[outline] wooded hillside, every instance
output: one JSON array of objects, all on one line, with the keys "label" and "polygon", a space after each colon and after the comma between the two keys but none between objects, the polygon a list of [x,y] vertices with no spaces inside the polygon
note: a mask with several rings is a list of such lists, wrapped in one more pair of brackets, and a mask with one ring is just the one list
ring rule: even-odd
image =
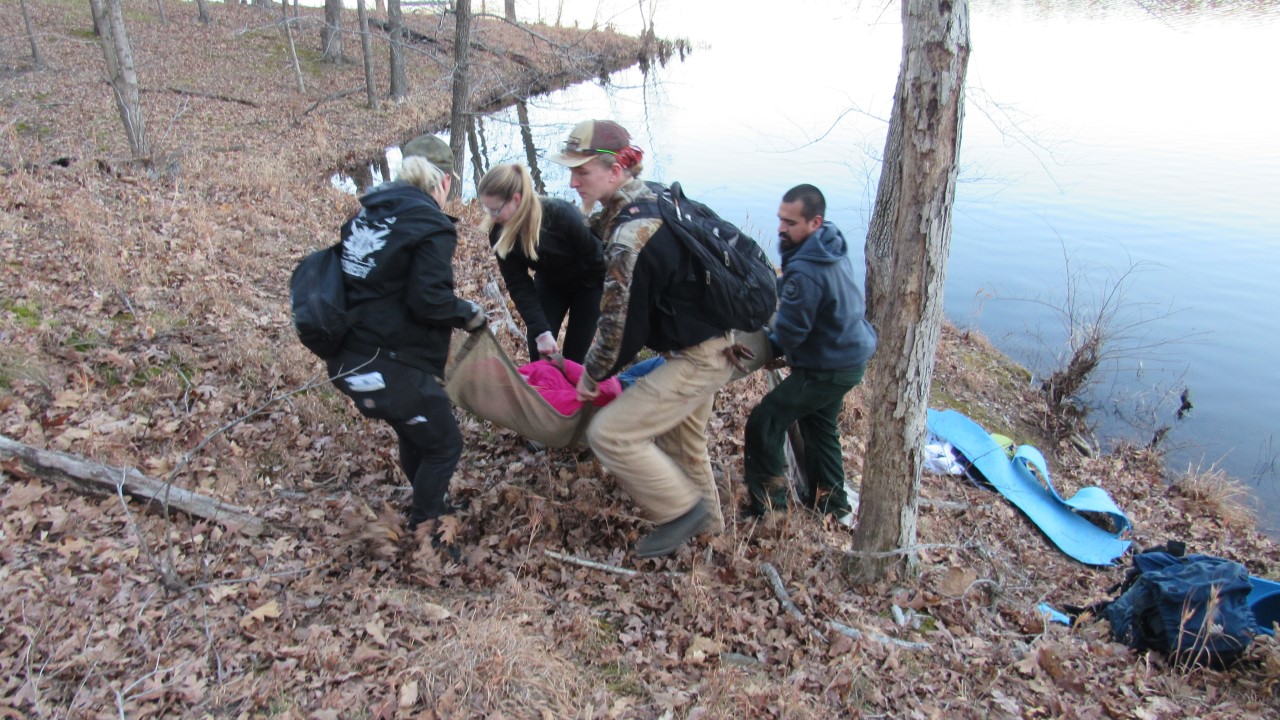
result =
[{"label": "wooded hillside", "polygon": [[[1124,570],[1079,566],[1057,551],[1000,496],[956,478],[925,476],[920,527],[922,574],[873,585],[851,585],[842,571],[850,531],[801,510],[760,523],[739,520],[742,427],[765,382],[755,375],[723,392],[709,431],[730,527],[661,561],[637,561],[628,550],[651,526],[588,453],[534,450],[514,434],[461,414],[466,450],[451,492],[465,506],[448,529],[464,562],[400,536],[407,494],[391,431],[356,414],[291,332],[287,292],[288,274],[305,251],[331,242],[357,201],[328,182],[332,171],[444,124],[449,114],[452,21],[445,15],[405,16],[421,38],[407,55],[408,101],[367,109],[357,39],[347,43],[350,66],[320,62],[320,9],[302,9],[296,40],[306,90],[299,93],[278,7],[209,4],[210,24],[198,23],[196,3],[132,0],[123,3],[155,160],[133,163],[86,3],[76,0],[28,0],[25,6],[44,67],[35,67],[19,0],[0,0],[0,100],[4,105],[0,160],[0,435],[30,448],[70,454],[123,484],[94,496],[12,452],[0,457],[0,717],[155,717],[329,718],[990,717],[1232,718],[1277,716],[1280,652],[1270,637],[1255,641],[1246,664],[1232,671],[1179,670],[1109,640],[1105,622],[1070,628],[1048,624],[1034,611],[1038,602],[1085,604],[1103,598]],[[1260,576],[1280,578],[1280,550],[1257,531],[1229,483],[1209,472],[1167,482],[1160,456],[1136,448],[1090,459],[1067,446],[1046,448],[1060,491],[1102,485],[1130,515],[1139,548],[1180,537],[1195,551],[1230,556]],[[472,29],[475,104],[596,77],[635,61],[644,50],[638,40],[599,30],[529,27],[478,17]],[[1033,439],[1040,421],[1024,375],[980,338],[947,329],[935,373],[934,399],[1019,440]],[[498,276],[473,205],[459,204],[458,293],[501,312],[484,288]],[[261,524],[142,499],[134,474],[222,503]],[[846,464],[855,487],[865,443],[863,395],[853,392],[844,417]],[[386,89],[386,40],[374,39],[378,87]],[[514,354],[524,340],[500,335]]]}]

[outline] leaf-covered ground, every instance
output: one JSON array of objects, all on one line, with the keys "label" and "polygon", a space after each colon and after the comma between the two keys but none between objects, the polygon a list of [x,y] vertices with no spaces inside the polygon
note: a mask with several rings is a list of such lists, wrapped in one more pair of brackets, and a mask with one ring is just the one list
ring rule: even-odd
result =
[{"label": "leaf-covered ground", "polygon": [[[389,430],[360,418],[339,395],[318,381],[322,368],[292,337],[285,281],[297,257],[332,238],[355,201],[327,183],[332,169],[445,123],[450,29],[432,16],[409,20],[429,41],[410,57],[411,101],[370,112],[363,105],[360,69],[318,64],[314,17],[299,36],[307,92],[299,95],[275,13],[212,3],[213,25],[197,25],[194,4],[164,1],[166,24],[152,2],[125,2],[149,131],[161,158],[151,169],[132,166],[84,2],[28,2],[47,69],[33,69],[17,0],[0,0],[0,101],[5,105],[0,162],[0,434],[33,446],[72,452],[255,509],[270,529],[259,538],[113,496],[91,497],[31,476],[14,462],[0,467],[0,717],[540,718],[785,717],[1235,718],[1277,716],[1280,650],[1265,638],[1234,671],[1178,670],[1109,641],[1105,622],[1071,629],[1042,622],[1034,606],[1100,600],[1123,570],[1086,568],[1061,556],[1000,497],[951,478],[924,476],[918,571],[872,586],[850,584],[842,569],[850,532],[802,511],[761,523],[737,521],[662,561],[636,561],[628,549],[649,528],[625,493],[586,453],[533,451],[512,434],[460,414],[467,448],[452,490],[466,508],[444,528],[463,557],[460,563],[397,532],[408,493]],[[1129,512],[1139,547],[1182,537],[1193,549],[1239,559],[1255,574],[1280,577],[1280,553],[1233,501],[1231,485],[1210,474],[1168,482],[1159,456],[1133,448],[1090,460],[1065,447],[1044,447],[1062,490],[1101,484]],[[486,19],[475,27],[480,97],[598,75],[638,56],[638,42],[615,34],[537,27],[538,38]],[[958,407],[993,429],[1025,440],[1039,424],[1024,376],[978,338],[947,330],[939,354],[934,404]],[[765,387],[753,376],[722,393],[710,432],[728,518],[741,500],[741,438],[746,415]],[[471,207],[460,207],[459,293],[477,300],[496,273]],[[866,432],[857,391],[846,411],[846,460],[856,486]],[[797,611],[785,609],[765,570],[774,567]],[[581,566],[566,555],[637,572],[629,574]]]}]

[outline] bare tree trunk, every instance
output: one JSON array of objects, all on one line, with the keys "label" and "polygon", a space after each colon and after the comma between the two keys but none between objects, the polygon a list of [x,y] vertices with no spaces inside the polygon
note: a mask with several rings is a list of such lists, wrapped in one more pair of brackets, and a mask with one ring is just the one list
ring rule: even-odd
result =
[{"label": "bare tree trunk", "polygon": [[162,25],[167,25],[168,21],[163,4],[163,0],[156,0],[156,5],[159,17]]},{"label": "bare tree trunk", "polygon": [[305,94],[306,90],[305,81],[301,71],[296,46],[292,29],[293,21],[289,16],[287,0],[282,0],[281,4],[282,10],[282,21],[288,46],[298,94]]},{"label": "bare tree trunk", "polygon": [[39,69],[44,68],[44,61],[40,52],[36,36],[30,18],[27,5],[27,0],[21,0],[21,11],[32,54],[32,60],[34,68]]},{"label": "bare tree trunk", "polygon": [[[450,121],[450,145],[454,162],[454,167],[460,171],[463,166],[469,114],[469,56],[471,13],[470,0],[456,0],[455,65],[453,72],[451,116]],[[457,183],[451,188],[450,197],[460,197],[462,183]]]},{"label": "bare tree trunk", "polygon": [[321,30],[322,60],[339,65],[344,64],[341,17],[342,11],[342,0],[325,0],[325,23]]},{"label": "bare tree trunk", "polygon": [[357,9],[365,76],[368,105],[371,110],[378,110],[378,100],[375,83],[371,40],[370,35],[368,17],[365,0],[357,0]]},{"label": "bare tree trunk", "polygon": [[400,0],[388,0],[387,15],[389,30],[390,64],[390,97],[397,103],[402,101],[407,97],[408,91],[403,48],[404,30],[400,5]]},{"label": "bare tree trunk", "polygon": [[505,0],[504,3],[505,19],[515,24],[517,20],[515,5],[516,5],[515,0]]},{"label": "bare tree trunk", "polygon": [[90,0],[96,26],[100,33],[100,40],[108,70],[112,89],[127,135],[133,160],[149,159],[152,153],[146,134],[140,99],[140,92],[131,50],[123,18],[120,0]]},{"label": "bare tree trunk", "polygon": [[385,15],[387,9],[385,0],[376,0],[375,5],[375,12]]},{"label": "bare tree trunk", "polygon": [[202,24],[206,25],[210,23],[211,19],[208,8],[207,0],[196,0],[198,11],[198,21]]},{"label": "bare tree trunk", "polygon": [[868,288],[873,298],[870,319],[880,332],[880,347],[868,373],[869,437],[858,518],[848,568],[854,581],[881,580],[891,568],[904,563],[913,570],[914,553],[874,558],[868,554],[914,547],[917,535],[916,521],[927,403],[943,315],[943,297],[963,114],[964,82],[969,52],[969,12],[967,0],[945,5],[921,0],[903,0],[904,51],[876,205],[867,240]]}]

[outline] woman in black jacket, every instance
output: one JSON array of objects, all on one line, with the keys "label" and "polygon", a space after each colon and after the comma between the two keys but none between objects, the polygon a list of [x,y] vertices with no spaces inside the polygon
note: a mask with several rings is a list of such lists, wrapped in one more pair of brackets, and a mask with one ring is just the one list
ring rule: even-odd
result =
[{"label": "woman in black jacket", "polygon": [[453,328],[478,329],[487,321],[478,305],[455,296],[452,262],[457,240],[454,222],[441,208],[452,181],[452,160],[448,144],[428,134],[406,144],[398,179],[378,186],[361,198],[361,209],[342,226],[342,261],[348,314],[353,320],[341,353],[327,362],[335,387],[349,397],[364,416],[388,422],[398,435],[400,463],[414,490],[408,525],[411,529],[451,511],[445,495],[462,451],[462,439],[449,399],[435,378],[442,376]]},{"label": "woman in black jacket", "polygon": [[505,284],[526,326],[530,360],[558,352],[557,338],[567,315],[568,323],[564,338],[563,357],[581,363],[595,334],[603,285],[604,267],[602,243],[590,231],[580,210],[568,201],[536,196],[527,168],[517,164],[498,165],[486,173],[478,185],[479,200],[487,212],[486,224]]}]

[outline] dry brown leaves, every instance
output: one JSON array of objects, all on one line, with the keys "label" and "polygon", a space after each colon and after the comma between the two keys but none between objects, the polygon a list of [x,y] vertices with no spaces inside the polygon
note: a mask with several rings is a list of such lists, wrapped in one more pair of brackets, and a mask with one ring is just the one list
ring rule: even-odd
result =
[{"label": "dry brown leaves", "polygon": [[[1274,717],[1280,656],[1273,640],[1261,640],[1238,671],[1179,673],[1109,641],[1102,623],[1068,629],[1043,623],[1034,605],[1099,600],[1121,571],[1084,568],[1057,554],[999,497],[953,480],[926,476],[922,488],[920,573],[873,586],[850,587],[842,572],[849,531],[801,511],[757,523],[732,520],[741,497],[741,441],[745,418],[765,387],[755,376],[723,392],[709,434],[730,527],[661,561],[633,561],[627,552],[647,527],[629,499],[587,454],[534,451],[508,431],[460,415],[467,449],[451,491],[464,510],[433,531],[443,543],[402,533],[401,514],[409,496],[389,429],[360,418],[328,387],[284,398],[322,370],[291,336],[284,285],[302,252],[327,242],[355,201],[327,187],[331,169],[441,123],[446,103],[438,65],[420,54],[410,61],[413,102],[372,113],[352,97],[309,108],[319,96],[361,85],[359,69],[310,67],[308,95],[295,94],[273,14],[216,3],[210,29],[193,24],[194,6],[166,1],[169,25],[160,24],[149,3],[132,6],[129,20],[153,131],[178,172],[154,178],[122,161],[125,146],[81,2],[28,3],[53,71],[23,68],[26,35],[14,11],[1,15],[7,126],[0,180],[0,251],[7,271],[0,306],[0,433],[37,446],[64,449],[164,478],[257,510],[272,530],[253,540],[212,524],[69,491],[0,467],[0,717],[452,718],[853,717]],[[1045,448],[1064,487],[1102,484],[1132,516],[1139,546],[1181,536],[1196,550],[1241,559],[1258,575],[1279,575],[1275,544],[1239,523],[1204,515],[1202,504],[1163,483],[1158,459],[1134,450],[1082,461],[1063,448]],[[1009,393],[1015,373],[976,339],[948,331],[938,360],[937,389],[988,424],[1026,439],[1037,423]],[[576,43],[583,61],[562,65],[562,52],[498,23],[483,22],[478,37],[556,81],[600,61],[600,50],[634,55],[635,43],[606,33],[540,29]],[[459,294],[477,299],[497,272],[470,208],[462,208],[457,262]],[[495,95],[531,81],[523,66],[484,56],[479,91]],[[845,415],[847,469],[857,478],[866,434],[857,391]],[[759,567],[775,565],[803,620],[786,613]],[[625,575],[552,560],[546,549],[641,572]],[[254,100],[257,108],[169,91],[178,86]],[[875,637],[928,643],[929,651],[907,650]],[[831,621],[862,631],[857,641],[830,629]],[[163,589],[162,570],[181,578],[182,589]],[[520,356],[522,340],[504,334],[508,350]]]}]

